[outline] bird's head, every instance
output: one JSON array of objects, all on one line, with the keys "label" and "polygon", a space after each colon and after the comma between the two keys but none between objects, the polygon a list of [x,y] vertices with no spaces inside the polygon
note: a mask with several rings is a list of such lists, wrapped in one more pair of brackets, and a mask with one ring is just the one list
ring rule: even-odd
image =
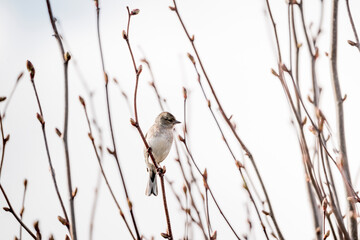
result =
[{"label": "bird's head", "polygon": [[176,124],[180,123],[180,121],[177,121],[173,115],[171,113],[167,112],[163,112],[159,114],[156,120],[157,123],[163,126],[168,127],[172,127]]}]

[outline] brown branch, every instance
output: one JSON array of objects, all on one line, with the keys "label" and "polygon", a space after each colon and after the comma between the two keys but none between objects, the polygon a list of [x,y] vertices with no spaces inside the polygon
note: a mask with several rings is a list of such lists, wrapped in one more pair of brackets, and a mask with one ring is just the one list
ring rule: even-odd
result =
[{"label": "brown branch", "polygon": [[208,188],[208,190],[214,202],[220,213],[231,230],[234,234],[237,239],[241,239],[240,238],[237,234],[232,226],[224,214],[216,200],[206,179],[198,166],[195,161],[190,151],[184,138],[179,135],[179,138],[181,142],[183,142],[184,145],[187,152],[195,167],[206,183]]},{"label": "brown branch", "polygon": [[4,210],[11,213],[16,219],[25,230],[29,233],[32,238],[37,240],[37,238],[36,236],[24,223],[17,215],[14,210],[3,188],[1,184],[0,185],[0,189],[6,201],[8,206],[7,209],[5,206]]},{"label": "brown branch", "polygon": [[65,226],[66,226],[69,231],[70,232],[71,232],[69,224],[70,224],[67,212],[59,190],[55,174],[55,170],[54,170],[51,157],[47,138],[45,124],[45,120],[40,100],[35,83],[34,79],[35,75],[35,69],[30,61],[27,61],[26,65],[30,75],[30,79],[34,92],[39,111],[41,113],[37,113],[37,117],[41,125],[43,136],[49,166],[52,178],[56,193],[60,203],[66,222]]},{"label": "brown branch", "polygon": [[[297,32],[295,27],[294,4],[289,3],[289,8],[290,8],[289,12],[291,13],[291,17],[289,25],[290,29],[289,28],[290,42],[290,52],[292,52],[291,47],[292,46],[291,41],[291,31],[292,29],[293,40],[295,47],[295,80],[297,88],[300,89],[299,70],[299,62],[300,46],[298,41]],[[311,189],[311,185],[309,181],[305,181],[307,192],[308,190],[309,199],[313,215],[314,223],[314,227],[317,240],[321,240],[321,232],[317,231],[317,230],[320,225],[320,213],[317,206],[316,201],[313,190]],[[299,98],[296,98],[297,108],[297,114],[300,120],[301,118],[302,120],[302,113]],[[291,62],[292,64],[291,58],[290,61],[290,73],[293,74],[293,68]],[[307,170],[306,164],[303,160],[302,162],[304,167],[305,173],[306,175],[306,168]],[[300,138],[299,140],[300,148],[301,148]]]},{"label": "brown branch", "polygon": [[89,131],[88,135],[93,147],[96,157],[97,158],[101,173],[110,192],[111,195],[118,209],[120,214],[124,221],[129,232],[134,240],[135,240],[135,238],[129,225],[121,208],[115,196],[109,183],[103,168],[101,159],[96,146],[95,141],[92,130],[91,125],[88,114],[85,102],[83,98],[79,96],[79,99],[83,107],[87,122],[89,130]]},{"label": "brown branch", "polygon": [[[186,132],[184,127],[184,133],[183,131],[184,137],[178,136],[179,140],[182,142],[185,147],[187,153],[190,157],[193,163],[193,164],[199,173],[202,177],[204,184],[205,188],[209,191],[212,198],[220,213],[223,217],[226,222],[236,237],[237,239],[241,239],[239,237],[230,223],[223,213],[215,198],[207,181],[207,175],[206,168],[203,174],[200,169],[196,163],[188,147],[186,140]],[[186,125],[186,98],[187,98],[185,93],[184,96],[184,125]]]},{"label": "brown branch", "polygon": [[[188,189],[187,193],[190,197],[190,203],[192,207],[195,211],[197,215],[198,219],[198,222],[196,222],[198,226],[201,230],[204,236],[204,239],[207,239],[207,235],[206,235],[205,231],[200,214],[200,213],[194,199],[193,194],[192,188],[191,184],[193,183],[197,185],[195,186],[198,187],[197,184],[195,177],[194,177],[191,165],[190,161],[189,163],[188,161],[190,170],[191,177],[191,181],[188,180],[185,174],[185,171],[182,163],[180,157],[178,146],[176,140],[175,142],[175,147],[177,155],[176,163],[177,162],[178,162],[181,172],[187,188]],[[204,203],[204,198],[202,193],[201,193],[199,187],[198,189],[200,194],[203,201]]]},{"label": "brown branch", "polygon": [[280,240],[284,239],[281,232],[277,222],[275,216],[270,199],[263,181],[254,159],[251,153],[239,136],[236,131],[230,120],[227,116],[217,96],[208,76],[203,65],[201,60],[194,42],[195,39],[193,35],[191,38],[185,26],[177,8],[175,0],[173,0],[174,6],[169,9],[175,12],[180,22],[187,37],[191,44],[202,71],[213,95],[218,106],[221,114],[223,118],[227,124],[237,140],[241,147],[245,152],[253,166],[257,177],[259,181],[269,207],[270,216],[275,226],[278,235]]},{"label": "brown branch", "polygon": [[148,153],[156,169],[159,174],[161,185],[163,200],[164,209],[168,228],[166,233],[160,234],[165,238],[172,240],[173,238],[170,219],[167,203],[165,189],[164,180],[165,168],[161,169],[156,162],[154,157],[139,124],[137,109],[137,94],[139,79],[139,77],[142,71],[142,64],[137,69],[135,60],[129,39],[128,30],[129,32],[130,22],[131,16],[135,15],[139,13],[139,9],[132,10],[130,13],[129,7],[127,7],[128,17],[127,32],[123,31],[123,37],[127,44],[132,61],[136,77],[135,83],[134,98],[134,112],[135,120],[131,119],[131,124],[137,129],[144,144],[146,149],[148,149]]},{"label": "brown branch", "polygon": [[[316,70],[316,65],[317,56],[313,52],[313,48],[318,51],[316,46],[318,38],[321,32],[322,24],[323,21],[324,3],[325,2],[321,1],[321,9],[320,20],[318,30],[316,35],[313,40],[313,45],[310,44],[309,37],[306,28],[302,0],[298,5],[300,12],[303,31],[305,36],[308,49],[311,60],[312,83],[313,85],[314,106],[315,112],[319,107],[320,96],[320,91],[319,86],[317,81]],[[297,61],[295,78],[296,80],[296,88],[300,89],[299,82],[298,69],[299,45],[297,41],[297,37],[295,27],[294,8],[294,4],[289,3],[289,6],[291,6],[292,16],[292,24],[294,39],[294,43],[296,47],[296,63]],[[310,188],[309,190],[310,184],[308,181],[306,184],[309,194],[311,201],[310,201],[312,209],[314,216],[315,229],[319,228],[319,223],[320,213],[316,210],[315,201],[312,190]],[[330,181],[332,186],[334,190],[335,198],[338,202],[337,194],[333,178],[331,169],[329,165],[329,160],[326,156],[326,164],[327,164],[330,177]],[[297,102],[298,114],[301,120],[300,100],[301,96],[296,98]],[[322,238],[321,231],[316,231],[317,238],[320,239]],[[291,69],[290,68],[290,74],[293,79]],[[336,238],[335,232],[333,232],[334,237]],[[323,133],[321,133],[321,138],[323,138]],[[338,213],[341,215],[341,212]],[[300,96],[300,90],[299,94]],[[339,206],[339,204],[336,205]]]},{"label": "brown branch", "polygon": [[123,175],[119,160],[117,153],[116,145],[115,140],[112,123],[110,106],[108,88],[108,78],[107,74],[105,70],[104,60],[101,41],[100,30],[100,11],[99,4],[98,0],[96,0],[95,3],[96,10],[97,14],[97,33],[100,52],[101,58],[102,68],[104,76],[105,83],[106,101],[107,107],[108,119],[110,130],[113,150],[109,151],[114,158],[115,158],[118,169],[123,187],[128,205],[129,210],[135,230],[136,234],[136,239],[140,240],[140,235],[138,229],[133,211],[133,205],[130,199],[126,185],[124,176]]},{"label": "brown branch", "polygon": [[[312,183],[314,187],[316,193],[318,197],[319,202],[322,202],[325,197],[325,193],[321,190],[320,185],[316,179],[314,175],[314,168],[312,164],[308,148],[304,134],[303,129],[303,124],[296,114],[296,111],[291,95],[284,78],[284,74],[283,69],[286,67],[283,66],[279,67],[280,73],[277,75],[283,87],[290,104],[291,108],[295,115],[299,126],[300,133],[302,145],[302,149],[306,163],[307,170]],[[315,130],[319,141],[321,145],[327,154],[336,165],[336,162],[331,156],[326,147],[321,136],[321,132],[316,124],[315,124],[306,108],[302,99],[300,96],[299,91],[291,74],[290,75],[295,92],[296,96],[299,100],[307,116],[310,121],[312,126]],[[350,239],[347,232],[340,213],[339,212],[336,205],[331,205],[340,230],[345,235],[345,239]],[[332,226],[331,220],[329,216],[327,218],[329,222],[330,226]],[[344,176],[343,177],[346,184],[347,182]],[[354,198],[356,195],[354,191]],[[339,172],[342,173],[342,171]]]},{"label": "brown branch", "polygon": [[66,164],[66,168],[68,187],[69,198],[70,204],[70,208],[71,220],[70,229],[72,240],[77,240],[76,223],[74,203],[74,197],[72,196],[73,192],[71,174],[71,169],[69,152],[68,141],[68,129],[69,107],[69,98],[68,75],[68,63],[71,58],[70,54],[67,52],[65,52],[61,38],[58,32],[51,8],[50,1],[46,0],[47,7],[50,20],[54,33],[54,35],[59,45],[63,61],[64,71],[65,92],[64,117],[64,125],[62,137],[64,147]]},{"label": "brown branch", "polygon": [[[103,155],[103,145],[102,130],[98,123],[95,110],[94,103],[94,97],[95,91],[90,90],[90,88],[86,81],[84,76],[81,71],[79,66],[78,66],[76,58],[74,58],[74,55],[71,55],[72,63],[80,81],[88,97],[89,101],[90,108],[93,116],[91,120],[98,133],[99,139],[99,147],[101,158]],[[99,168],[96,184],[94,191],[94,196],[90,215],[89,238],[91,240],[93,239],[93,235],[94,223],[96,214],[98,198],[101,184],[101,172]],[[63,41],[64,45],[70,53],[70,47],[64,35],[64,30],[63,30],[60,22],[57,22],[57,26],[62,33],[61,38]]]},{"label": "brown branch", "polygon": [[[249,195],[249,197],[255,209],[264,233],[266,238],[269,239],[267,233],[266,228],[263,222],[259,211],[252,194],[248,187],[247,188],[247,183],[242,171],[243,168],[245,168],[236,158],[219,123],[214,113],[209,99],[208,98],[203,86],[201,82],[200,74],[197,68],[195,60],[192,55],[188,53],[188,56],[193,65],[197,75],[197,80],[201,88],[204,98],[207,103],[208,108],[212,116],[216,123],[217,127],[219,130],[223,140],[232,157],[234,161],[235,165],[238,169],[243,182],[243,185],[246,186],[245,189]],[[185,117],[185,112],[184,115]],[[184,135],[185,137],[185,132]]]},{"label": "brown branch", "polygon": [[[344,117],[343,104],[343,99],[340,86],[337,67],[337,37],[338,15],[338,0],[333,0],[332,9],[331,32],[331,52],[330,56],[331,72],[331,79],[333,87],[335,99],[337,124],[338,136],[338,141],[340,145],[340,154],[344,173],[347,180],[351,187],[351,178],[349,169],[349,165],[347,155],[345,135]],[[349,229],[352,240],[358,240],[357,231],[357,221],[355,204],[350,200],[348,200],[348,205],[350,216],[350,222]],[[346,193],[348,197],[352,197],[352,193],[346,186]]]}]

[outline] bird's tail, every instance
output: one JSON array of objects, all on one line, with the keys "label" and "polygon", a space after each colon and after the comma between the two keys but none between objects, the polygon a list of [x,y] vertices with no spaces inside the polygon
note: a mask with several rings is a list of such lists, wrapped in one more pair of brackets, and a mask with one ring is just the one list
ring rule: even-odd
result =
[{"label": "bird's tail", "polygon": [[156,174],[156,170],[154,169],[149,169],[149,178],[145,194],[148,196],[152,196],[150,195],[153,194],[156,196],[158,195],[157,181]]}]

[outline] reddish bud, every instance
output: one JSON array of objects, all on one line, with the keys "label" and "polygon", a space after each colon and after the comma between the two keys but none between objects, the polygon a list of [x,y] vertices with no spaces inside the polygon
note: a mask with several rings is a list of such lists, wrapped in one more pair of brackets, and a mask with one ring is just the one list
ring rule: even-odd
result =
[{"label": "reddish bud", "polygon": [[138,9],[133,9],[130,14],[131,15],[135,15],[139,14],[140,10]]},{"label": "reddish bud", "polygon": [[39,221],[38,220],[34,222],[33,226],[37,233],[38,231],[39,233]]},{"label": "reddish bud", "polygon": [[32,64],[28,59],[26,63],[27,69],[29,71],[31,79],[33,79],[35,75],[35,69]]},{"label": "reddish bud", "polygon": [[311,125],[310,127],[309,125],[309,131],[313,133],[315,136],[317,132],[316,131],[315,127]]},{"label": "reddish bud", "polygon": [[187,99],[187,91],[185,87],[183,87],[183,95],[184,99]]},{"label": "reddish bud", "polygon": [[347,41],[349,45],[357,47],[357,43],[354,42],[350,40]]},{"label": "reddish bud", "polygon": [[202,173],[204,179],[207,180],[207,175],[208,177],[207,173],[207,169],[205,167],[204,173],[203,171],[203,175]]},{"label": "reddish bud", "polygon": [[76,198],[75,197],[77,194],[78,190],[77,186],[74,191],[72,193],[72,198]]},{"label": "reddish bud", "polygon": [[161,236],[166,239],[170,239],[171,238],[169,234],[167,233],[161,233]]},{"label": "reddish bud", "polygon": [[71,56],[69,52],[67,52],[64,54],[64,58],[65,62],[68,62],[71,58]]},{"label": "reddish bud", "polygon": [[195,65],[196,64],[195,61],[194,57],[189,53],[187,53],[187,55],[191,62]]},{"label": "reddish bud", "polygon": [[127,40],[128,38],[126,33],[124,29],[122,32],[122,35],[123,39]]},{"label": "reddish bud", "polygon": [[137,75],[140,75],[143,69],[142,65],[139,65],[139,66],[137,70]]},{"label": "reddish bud", "polygon": [[57,128],[55,128],[55,131],[58,136],[58,137],[62,137],[62,135],[61,131]]},{"label": "reddish bud", "polygon": [[45,122],[42,116],[38,113],[36,114],[37,118],[42,125],[46,124],[45,123]]},{"label": "reddish bud", "polygon": [[267,216],[271,215],[270,214],[270,213],[264,210],[262,210],[262,213]]},{"label": "reddish bud", "polygon": [[176,8],[172,6],[169,6],[169,9],[172,11],[176,11]]},{"label": "reddish bud", "polygon": [[84,108],[86,106],[85,103],[84,99],[80,96],[79,95],[79,100],[80,102],[83,106]]},{"label": "reddish bud", "polygon": [[272,67],[271,72],[274,76],[279,77],[278,73],[277,73]]},{"label": "reddish bud", "polygon": [[216,240],[217,238],[217,231],[214,231],[210,238],[210,240]]},{"label": "reddish bud", "polygon": [[322,207],[323,211],[326,211],[328,204],[326,198],[324,198],[324,200],[322,202]]},{"label": "reddish bud", "polygon": [[305,116],[301,124],[302,124],[303,127],[305,125],[307,121],[307,117]]},{"label": "reddish bud", "polygon": [[90,132],[89,131],[88,136],[92,142],[93,140],[94,142],[94,138]]},{"label": "reddish bud", "polygon": [[127,202],[130,210],[132,209],[132,203],[129,198],[128,200],[127,198]]},{"label": "reddish bud", "polygon": [[69,225],[68,221],[60,216],[58,216],[58,220],[61,221],[59,222],[65,226],[68,226]]},{"label": "reddish bud", "polygon": [[238,168],[238,169],[243,168],[243,166],[240,161],[236,160],[236,162],[235,163]]},{"label": "reddish bud", "polygon": [[3,210],[7,212],[10,212],[11,210],[11,209],[7,207],[3,207]]},{"label": "reddish bud", "polygon": [[327,239],[330,235],[330,230],[328,230],[324,235],[323,240]]},{"label": "reddish bud", "polygon": [[121,209],[119,212],[122,217],[124,217],[124,214]]},{"label": "reddish bud", "polygon": [[137,125],[136,122],[133,118],[130,118],[130,122],[132,126],[136,126]]},{"label": "reddish bud", "polygon": [[25,209],[24,208],[23,206],[20,211],[20,216],[22,217]]},{"label": "reddish bud", "polygon": [[342,103],[343,102],[347,99],[347,95],[346,93],[342,99]]},{"label": "reddish bud", "polygon": [[184,184],[182,189],[185,194],[187,194],[187,186]]},{"label": "reddish bud", "polygon": [[281,64],[281,69],[285,72],[289,72],[289,71],[285,64]]},{"label": "reddish bud", "polygon": [[104,77],[105,83],[107,86],[108,82],[108,76],[106,72],[104,72]]}]

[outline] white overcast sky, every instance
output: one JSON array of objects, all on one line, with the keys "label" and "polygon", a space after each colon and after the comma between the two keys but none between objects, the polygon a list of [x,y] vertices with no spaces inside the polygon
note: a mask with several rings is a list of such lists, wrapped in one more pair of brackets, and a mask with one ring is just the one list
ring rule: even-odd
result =
[{"label": "white overcast sky", "polygon": [[[239,134],[254,156],[267,187],[279,224],[286,239],[313,239],[314,231],[305,184],[302,160],[288,105],[280,84],[269,70],[277,66],[275,43],[270,21],[266,13],[265,0],[243,1],[227,0],[221,1],[186,0],[178,2],[179,10],[190,33],[195,35],[195,42],[214,87],[228,115],[233,115]],[[144,52],[151,63],[160,93],[166,98],[172,113],[183,122],[182,87],[189,88],[189,144],[201,169],[207,168],[210,184],[224,212],[240,235],[248,231],[246,207],[248,198],[232,159],[207,108],[196,80],[196,75],[185,53],[193,51],[176,16],[168,7],[173,1],[132,1],[110,0],[101,2],[101,30],[106,69],[111,79],[115,77],[132,100],[135,78],[129,53],[121,34],[127,23],[126,6],[140,9],[140,14],[132,18],[130,36],[136,60],[139,65]],[[63,128],[64,83],[60,52],[50,24],[45,1],[0,0],[0,96],[8,96],[19,72],[26,71],[25,62],[30,59],[36,70],[36,82],[43,107],[51,153],[62,195],[68,207],[67,185],[62,141],[55,134],[54,127]],[[10,133],[11,137],[7,147],[1,182],[16,210],[20,211],[24,177],[29,180],[24,217],[24,221],[31,226],[36,219],[40,219],[40,227],[46,239],[52,232],[57,239],[64,239],[67,230],[56,219],[61,213],[51,179],[40,126],[36,118],[37,106],[27,71],[25,72],[7,112],[4,122],[5,133]],[[147,178],[143,155],[143,145],[137,132],[129,123],[130,113],[116,86],[110,83],[110,94],[115,132],[119,155],[141,233],[160,239],[159,233],[165,231],[166,226],[161,196],[148,198],[144,194]],[[93,0],[64,1],[52,1],[53,14],[61,25],[60,30],[72,55],[90,88],[95,91],[95,104],[98,120],[103,129],[105,147],[111,145],[106,112],[103,78],[96,32],[96,13]],[[98,171],[98,166],[87,133],[87,127],[82,108],[78,101],[78,95],[82,95],[88,100],[72,60],[69,66],[70,108],[69,138],[73,183],[79,190],[75,202],[79,239],[88,239],[90,215]],[[354,39],[349,22],[344,1],[340,1],[339,18],[339,74],[343,94],[349,95],[345,105],[345,121],[351,174],[354,180],[359,165],[360,103],[360,53],[346,43],[348,39]],[[334,131],[336,131],[333,94],[330,81],[329,60],[325,55],[329,48],[331,1],[325,0],[324,28],[319,40],[320,54],[317,66],[319,82],[323,90],[321,105]],[[94,239],[130,239],[107,189],[102,184],[95,223]],[[160,111],[153,90],[148,84],[150,76],[145,67],[140,79],[138,105],[140,124],[146,132]],[[285,64],[288,60],[287,4],[283,1],[270,1],[278,29]],[[175,239],[183,237],[185,217],[167,186],[170,213]],[[301,81],[303,96],[311,94],[310,62],[302,32],[299,27],[299,41],[305,44],[301,52]],[[116,166],[112,157],[105,153],[104,164],[116,195],[125,210],[126,203]],[[18,224],[10,214],[0,210],[0,239],[12,239],[18,232]],[[233,239],[233,235],[211,201],[210,212],[213,229],[218,231],[218,239]],[[183,181],[172,150],[166,162],[167,177],[175,182],[176,190],[180,193]],[[306,24],[317,26],[320,12],[319,1],[304,1]],[[356,25],[360,30],[360,2],[350,0]],[[255,233],[251,239],[264,239],[261,229],[250,204]],[[241,151],[222,121],[237,158],[241,160]],[[193,239],[201,239],[202,235],[196,230]],[[6,206],[3,196],[0,196],[0,207]],[[24,231],[24,239],[31,239]],[[335,177],[340,180],[338,172]]]}]

